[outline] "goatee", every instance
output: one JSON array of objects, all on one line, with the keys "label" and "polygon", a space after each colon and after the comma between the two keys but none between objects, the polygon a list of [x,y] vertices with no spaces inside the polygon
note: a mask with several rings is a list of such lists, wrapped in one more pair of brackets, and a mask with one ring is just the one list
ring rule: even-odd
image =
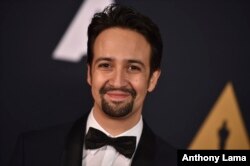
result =
[{"label": "goatee", "polygon": [[[101,105],[103,112],[111,117],[116,117],[116,118],[128,116],[127,115],[132,112],[135,98],[136,96],[136,91],[132,88],[121,88],[105,87],[105,84],[100,90],[99,92],[101,97]],[[132,97],[131,100],[126,103],[118,101],[116,102],[117,101],[108,102],[104,97],[105,94],[109,91],[114,91],[116,90],[121,91],[127,93],[129,93],[131,96]]]}]

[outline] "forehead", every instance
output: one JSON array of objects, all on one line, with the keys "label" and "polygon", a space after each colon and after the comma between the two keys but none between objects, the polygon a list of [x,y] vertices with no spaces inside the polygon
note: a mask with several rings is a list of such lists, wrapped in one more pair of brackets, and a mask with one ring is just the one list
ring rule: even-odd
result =
[{"label": "forehead", "polygon": [[97,59],[101,57],[106,57],[117,60],[122,60],[133,59],[142,61],[146,64],[144,65],[149,65],[150,55],[151,50],[150,45],[147,41],[144,36],[137,32],[132,30],[121,28],[116,28],[110,28],[103,31],[98,35],[95,41],[93,49],[94,55],[93,60]]}]

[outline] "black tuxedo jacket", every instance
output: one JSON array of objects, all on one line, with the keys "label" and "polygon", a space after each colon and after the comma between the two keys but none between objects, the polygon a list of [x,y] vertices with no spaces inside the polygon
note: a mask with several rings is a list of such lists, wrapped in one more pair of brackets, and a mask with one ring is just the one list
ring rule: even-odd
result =
[{"label": "black tuxedo jacket", "polygon": [[[48,128],[44,130],[29,132],[21,135],[18,141],[15,151],[10,162],[10,166],[82,166],[82,156],[86,122],[88,116],[84,116],[73,124],[67,124]],[[132,161],[132,166],[176,166],[177,161],[176,156],[176,150],[154,134],[144,121],[144,124],[141,138]]]}]

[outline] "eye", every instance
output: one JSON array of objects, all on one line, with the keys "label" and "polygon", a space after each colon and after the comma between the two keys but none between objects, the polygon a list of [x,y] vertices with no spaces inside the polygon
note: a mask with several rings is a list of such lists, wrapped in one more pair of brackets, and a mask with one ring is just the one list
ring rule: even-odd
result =
[{"label": "eye", "polygon": [[134,65],[130,65],[128,68],[129,71],[133,72],[137,72],[141,71],[141,68],[138,66]]},{"label": "eye", "polygon": [[99,65],[98,63],[98,68],[100,68],[106,70],[111,68],[111,64],[107,63],[100,63]]}]

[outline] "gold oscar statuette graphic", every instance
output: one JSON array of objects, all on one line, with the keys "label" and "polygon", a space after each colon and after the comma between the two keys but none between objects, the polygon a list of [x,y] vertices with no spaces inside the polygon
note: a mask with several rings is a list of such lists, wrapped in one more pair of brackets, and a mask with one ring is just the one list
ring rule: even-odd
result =
[{"label": "gold oscar statuette graphic", "polygon": [[247,131],[245,127],[244,123],[239,106],[237,102],[236,96],[234,92],[233,86],[231,82],[228,82],[221,94],[215,103],[212,109],[206,118],[201,127],[194,138],[189,147],[189,149],[197,149],[195,150],[204,149],[212,149],[216,150],[223,149],[227,150],[232,149],[244,150],[250,149],[250,143]]}]

